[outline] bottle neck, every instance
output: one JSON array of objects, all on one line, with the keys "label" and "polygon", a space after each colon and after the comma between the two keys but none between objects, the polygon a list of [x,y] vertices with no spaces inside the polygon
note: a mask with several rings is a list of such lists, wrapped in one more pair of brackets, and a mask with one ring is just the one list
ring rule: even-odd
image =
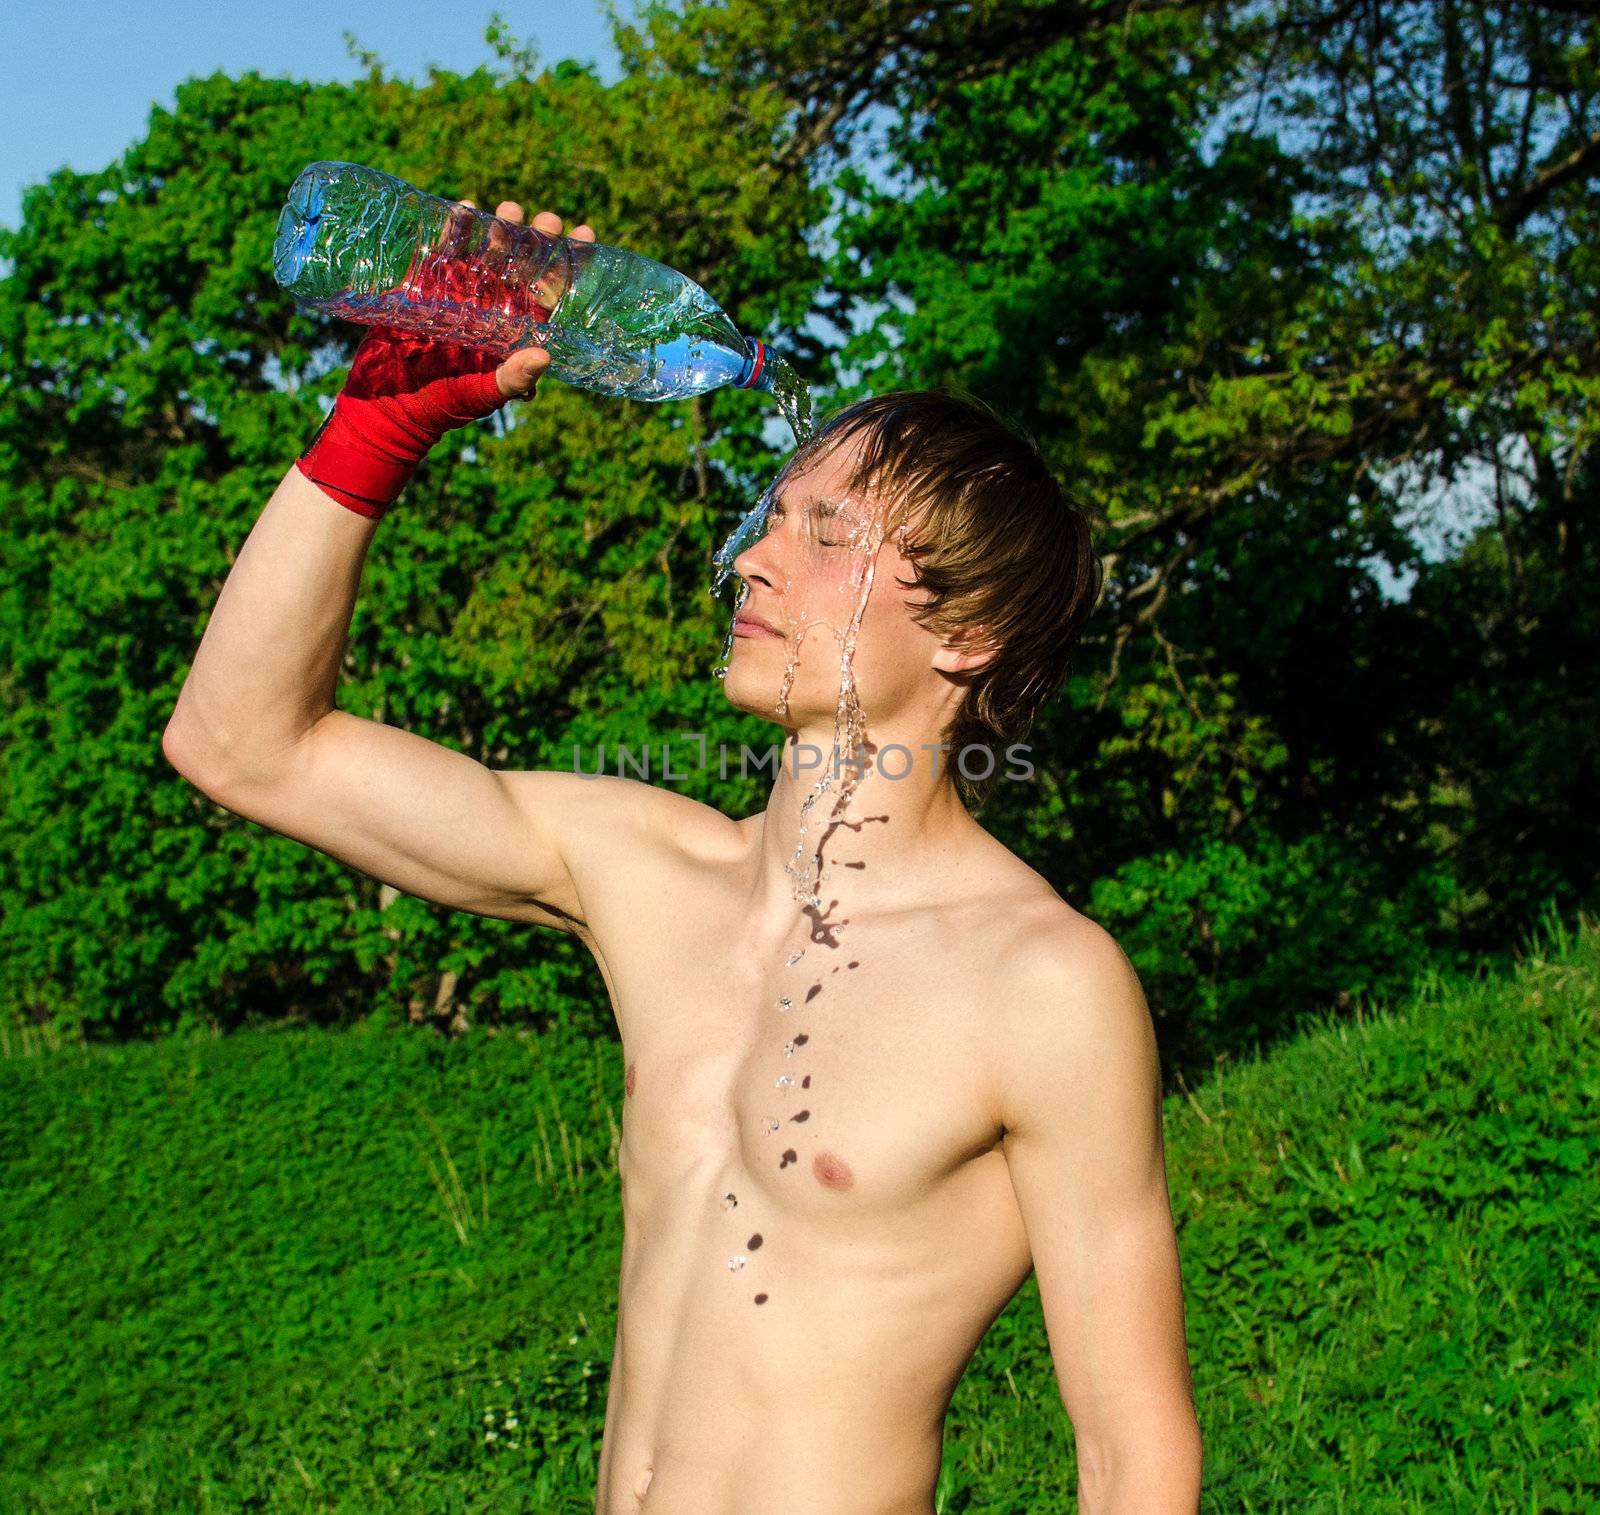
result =
[{"label": "bottle neck", "polygon": [[735,387],[743,389],[759,387],[767,366],[767,349],[765,343],[758,339],[747,339],[747,351],[744,366],[735,382]]}]

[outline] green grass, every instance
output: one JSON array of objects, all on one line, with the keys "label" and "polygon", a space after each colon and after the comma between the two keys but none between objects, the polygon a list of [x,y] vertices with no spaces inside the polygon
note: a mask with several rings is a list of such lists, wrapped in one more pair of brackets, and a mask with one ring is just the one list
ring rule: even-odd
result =
[{"label": "green grass", "polygon": [[[623,1071],[614,1045],[475,1034],[456,1044],[373,1028],[343,1035],[287,1029],[114,1049],[9,1050],[0,1060],[0,1394],[0,1510],[49,1512],[303,1510],[592,1512],[621,1242],[614,1149]],[[1167,1103],[1168,1154],[1206,1459],[1206,1511],[1586,1511],[1600,1507],[1600,1381],[1594,1328],[1600,1297],[1594,1179],[1600,1160],[1600,930],[1569,937],[1553,922],[1513,975],[1424,984],[1406,1007],[1314,1028],[1259,1061],[1221,1068],[1202,1088]],[[1056,1387],[1032,1280],[992,1328],[955,1396],[947,1431],[940,1511],[1041,1515],[1074,1507],[1071,1435]]]}]

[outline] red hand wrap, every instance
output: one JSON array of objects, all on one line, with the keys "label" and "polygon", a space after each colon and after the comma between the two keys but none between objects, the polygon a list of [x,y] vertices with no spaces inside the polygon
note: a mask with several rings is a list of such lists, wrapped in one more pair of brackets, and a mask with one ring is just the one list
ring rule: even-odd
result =
[{"label": "red hand wrap", "polygon": [[380,519],[403,489],[422,459],[445,432],[484,418],[507,403],[494,373],[505,355],[444,342],[413,339],[390,327],[372,326],[358,349],[344,389],[296,465],[304,476],[340,504],[371,519]]}]

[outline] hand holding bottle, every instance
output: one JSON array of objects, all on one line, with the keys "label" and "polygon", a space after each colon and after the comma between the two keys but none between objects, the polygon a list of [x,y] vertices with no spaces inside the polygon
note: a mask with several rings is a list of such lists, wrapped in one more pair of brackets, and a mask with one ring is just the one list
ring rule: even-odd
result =
[{"label": "hand holding bottle", "polygon": [[723,385],[771,392],[799,435],[809,435],[809,404],[799,377],[758,339],[747,338],[709,294],[681,272],[638,253],[602,244],[581,230],[565,236],[434,195],[374,167],[340,160],[317,160],[298,174],[281,209],[273,246],[274,277],[302,308],[365,324],[387,324],[412,336],[485,349],[505,360],[514,349],[533,346],[548,352],[549,360],[525,359],[504,377],[519,392],[541,373],[599,394],[655,402],[698,395]]},{"label": "hand holding bottle", "polygon": [[[426,454],[445,432],[484,418],[512,398],[531,398],[551,360],[547,350],[532,345],[509,352],[411,336],[393,327],[374,324],[358,347],[345,385],[332,410],[296,465],[302,473],[335,501],[368,518],[381,519]],[[561,235],[562,218],[547,210],[535,216],[535,229],[553,236]],[[503,201],[495,216],[512,224],[522,224],[523,212],[517,202]],[[470,217],[451,215],[445,238],[464,232]],[[574,240],[594,242],[594,231],[585,224],[570,233]],[[505,236],[498,226],[491,231],[491,245]],[[471,200],[455,203],[476,209]]]},{"label": "hand holding bottle", "polygon": [[[539,378],[550,365],[549,351],[539,346],[517,348],[496,371],[501,390],[508,398],[524,398],[533,396]],[[563,235],[563,219],[554,212],[545,211],[537,214],[532,223],[535,229],[552,236]],[[517,225],[523,224],[523,208],[517,202],[503,201],[495,208],[495,217]],[[568,234],[574,239],[594,243],[595,231],[585,222]],[[498,246],[506,240],[497,227],[491,234],[491,246]],[[463,199],[462,204],[472,207],[473,201]]]}]

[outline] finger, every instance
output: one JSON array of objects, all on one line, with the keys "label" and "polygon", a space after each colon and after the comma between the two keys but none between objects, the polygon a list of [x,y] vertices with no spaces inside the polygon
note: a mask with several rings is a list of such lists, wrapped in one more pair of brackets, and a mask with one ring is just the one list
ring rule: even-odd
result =
[{"label": "finger", "polygon": [[509,398],[527,398],[534,394],[539,379],[550,366],[551,358],[547,350],[536,346],[520,348],[508,357],[495,372],[501,393]]},{"label": "finger", "polygon": [[575,228],[570,235],[575,239],[595,242],[595,232],[588,224],[584,223]]},{"label": "finger", "polygon": [[476,208],[471,200],[460,200],[449,204],[441,234],[440,251],[446,255],[453,255],[459,248],[473,220],[472,211]]},{"label": "finger", "polygon": [[500,202],[495,211],[496,216],[514,223],[521,224],[523,220],[523,210],[519,203],[507,200]]},{"label": "finger", "polygon": [[550,211],[541,211],[535,216],[532,224],[536,229],[549,235],[561,235],[563,224],[561,217]]}]

